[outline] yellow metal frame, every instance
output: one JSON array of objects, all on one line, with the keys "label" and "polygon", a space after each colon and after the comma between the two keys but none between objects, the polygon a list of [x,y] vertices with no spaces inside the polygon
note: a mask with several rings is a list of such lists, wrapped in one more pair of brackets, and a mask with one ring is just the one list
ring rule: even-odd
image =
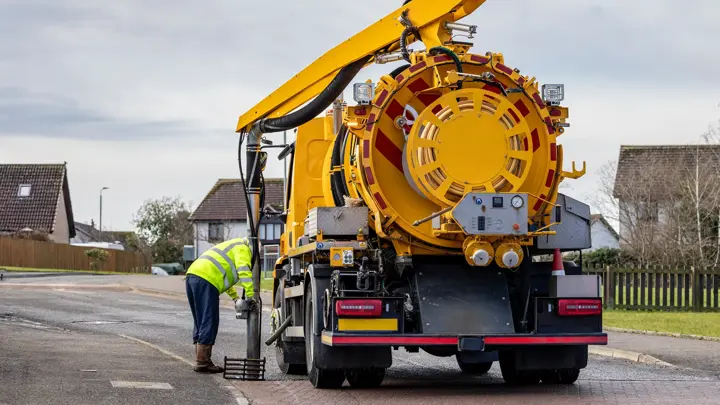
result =
[{"label": "yellow metal frame", "polygon": [[[487,0],[414,0],[394,11],[359,33],[334,48],[319,58],[256,105],[239,117],[236,132],[247,130],[256,120],[263,118],[274,118],[283,116],[299,107],[316,96],[325,88],[341,69],[369,55],[373,55],[383,51],[392,51],[399,48],[399,38],[405,28],[398,19],[407,11],[407,17],[420,32],[424,42],[428,47],[440,45],[446,40],[443,24],[460,20],[473,12]],[[413,43],[416,39],[411,36],[407,43]]]}]

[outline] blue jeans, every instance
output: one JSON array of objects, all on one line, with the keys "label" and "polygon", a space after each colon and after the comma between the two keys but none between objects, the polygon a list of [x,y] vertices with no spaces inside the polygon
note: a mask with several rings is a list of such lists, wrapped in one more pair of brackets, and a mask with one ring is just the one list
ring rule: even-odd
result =
[{"label": "blue jeans", "polygon": [[216,287],[204,279],[191,274],[186,277],[186,291],[194,322],[193,335],[193,342],[205,345],[214,345],[218,331],[219,321],[219,293]]}]

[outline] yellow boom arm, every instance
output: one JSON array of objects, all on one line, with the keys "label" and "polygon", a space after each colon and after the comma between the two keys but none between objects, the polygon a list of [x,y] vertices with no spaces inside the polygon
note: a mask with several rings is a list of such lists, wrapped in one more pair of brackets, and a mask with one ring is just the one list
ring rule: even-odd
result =
[{"label": "yellow boom arm", "polygon": [[[236,128],[237,132],[248,129],[256,121],[262,118],[275,118],[283,116],[299,107],[319,94],[344,67],[363,58],[381,51],[391,51],[399,48],[399,39],[405,27],[399,22],[403,12],[407,11],[406,16],[419,31],[425,45],[429,47],[441,45],[451,37],[442,24],[455,22],[470,14],[487,0],[412,0],[406,4],[326,53],[240,117]],[[416,40],[412,35],[408,40],[408,44]]]}]

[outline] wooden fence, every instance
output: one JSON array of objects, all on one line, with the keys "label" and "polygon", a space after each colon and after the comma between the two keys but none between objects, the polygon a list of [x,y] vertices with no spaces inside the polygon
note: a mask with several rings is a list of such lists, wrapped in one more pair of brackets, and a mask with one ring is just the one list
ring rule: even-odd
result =
[{"label": "wooden fence", "polygon": [[[7,237],[0,237],[0,267],[15,267],[39,269],[86,270],[93,270],[90,259],[85,253],[89,248],[57,243],[20,239],[15,239]],[[98,264],[96,270],[110,271],[128,273],[150,273],[151,264],[142,255],[129,252],[107,249],[109,254],[107,260]]]},{"label": "wooden fence", "polygon": [[720,312],[720,268],[708,269],[684,268],[681,269],[649,266],[644,268],[626,268],[610,266],[596,266],[583,268],[584,274],[600,275],[604,296],[604,306],[608,309],[681,311],[707,312],[712,311]]}]

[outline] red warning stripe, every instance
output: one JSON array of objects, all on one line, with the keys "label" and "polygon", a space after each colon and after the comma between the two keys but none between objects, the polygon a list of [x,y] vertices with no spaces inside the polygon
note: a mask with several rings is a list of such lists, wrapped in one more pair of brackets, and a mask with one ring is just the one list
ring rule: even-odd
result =
[{"label": "red warning stripe", "polygon": [[546,108],[546,106],[544,102],[540,96],[539,93],[534,93],[533,96],[533,98],[540,108],[542,109]]},{"label": "red warning stripe", "polygon": [[373,129],[375,123],[376,117],[376,116],[373,112],[368,118],[367,124],[366,127],[367,131],[371,132]]},{"label": "red warning stripe", "polygon": [[364,169],[367,181],[369,185],[375,184],[375,181],[371,168],[366,166]]},{"label": "red warning stripe", "polygon": [[380,207],[383,210],[387,208],[387,204],[386,203],[380,194],[376,192],[374,195],[375,199]]},{"label": "red warning stripe", "polygon": [[524,146],[524,150],[527,151],[529,150],[528,142],[528,138],[526,136],[523,140]]},{"label": "red warning stripe", "polygon": [[537,151],[540,145],[539,136],[537,128],[531,132],[531,133],[533,145],[533,152]]},{"label": "red warning stripe", "polygon": [[520,121],[520,119],[514,111],[513,109],[508,109],[508,111],[515,121],[515,123],[519,123]]},{"label": "red warning stripe", "polygon": [[409,70],[412,74],[413,73],[417,71],[426,67],[427,65],[425,61],[423,61],[419,63],[410,67]]},{"label": "red warning stripe", "polygon": [[390,93],[386,90],[383,90],[380,94],[375,104],[378,106],[382,106],[386,100],[386,99],[389,94]]},{"label": "red warning stripe", "polygon": [[402,74],[398,74],[395,79],[398,83],[402,83],[404,80],[405,79],[403,75]]},{"label": "red warning stripe", "polygon": [[546,187],[550,187],[551,186],[554,179],[555,171],[552,169],[550,169],[546,180]]},{"label": "red warning stripe", "polygon": [[486,63],[490,60],[487,58],[482,56],[476,55],[471,55],[471,61],[479,63]]},{"label": "red warning stripe", "polygon": [[538,198],[534,206],[534,210],[536,211],[540,208],[543,203],[545,198],[546,198],[546,195],[542,194],[539,200]]},{"label": "red warning stripe", "polygon": [[441,97],[441,95],[434,93],[424,93],[418,95],[418,99],[426,106],[428,106],[435,102],[435,101]]},{"label": "red warning stripe", "polygon": [[390,117],[393,121],[399,116],[403,114],[404,108],[396,99],[393,99],[390,103],[390,104],[385,111],[385,114]]},{"label": "red warning stripe", "polygon": [[556,161],[557,159],[557,147],[555,143],[551,143],[550,146],[550,157],[551,161]]},{"label": "red warning stripe", "polygon": [[379,129],[377,135],[375,145],[376,149],[391,163],[401,172],[404,172],[402,162],[402,150],[400,149]]},{"label": "red warning stripe", "polygon": [[518,100],[514,105],[520,112],[523,116],[524,117],[528,116],[530,111],[529,110],[528,108],[522,100]]},{"label": "red warning stripe", "polygon": [[420,78],[407,85],[407,88],[414,93],[418,93],[429,88],[430,87],[428,83],[424,80]]},{"label": "red warning stripe", "polygon": [[550,134],[554,134],[555,132],[555,130],[552,121],[550,117],[546,117],[545,120],[546,125],[548,130]]},{"label": "red warning stripe", "polygon": [[512,69],[508,67],[503,64],[499,63],[497,63],[496,66],[496,68],[502,72],[507,74],[508,75],[512,75],[513,71]]},{"label": "red warning stripe", "polygon": [[363,140],[363,159],[369,159],[370,155],[370,141],[368,140]]},{"label": "red warning stripe", "polygon": [[450,61],[451,59],[449,56],[445,55],[440,55],[442,56],[437,56],[434,58],[434,62],[437,63],[443,62],[446,61]]}]

